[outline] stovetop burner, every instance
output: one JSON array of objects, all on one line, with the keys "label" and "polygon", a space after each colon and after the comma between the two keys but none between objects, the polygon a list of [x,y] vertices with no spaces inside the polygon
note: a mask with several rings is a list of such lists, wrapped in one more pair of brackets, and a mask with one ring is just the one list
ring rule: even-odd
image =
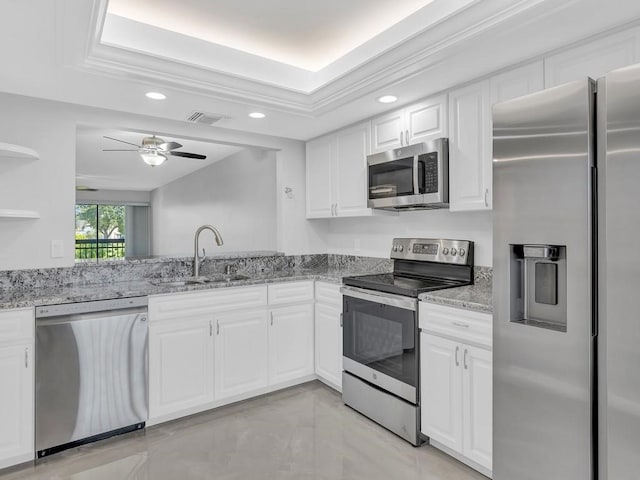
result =
[{"label": "stovetop burner", "polygon": [[473,284],[473,242],[456,240],[428,239],[394,239],[390,257],[394,260],[394,273],[374,274],[346,277],[342,279],[345,285],[405,296],[416,297],[422,293],[430,291]]}]

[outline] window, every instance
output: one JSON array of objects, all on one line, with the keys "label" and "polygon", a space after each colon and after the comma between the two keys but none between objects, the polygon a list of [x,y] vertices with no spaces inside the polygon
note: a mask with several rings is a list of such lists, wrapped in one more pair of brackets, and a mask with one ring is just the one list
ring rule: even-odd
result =
[{"label": "window", "polygon": [[115,259],[148,256],[149,250],[148,205],[107,204],[91,204],[83,203],[75,206],[75,258],[79,261]]}]

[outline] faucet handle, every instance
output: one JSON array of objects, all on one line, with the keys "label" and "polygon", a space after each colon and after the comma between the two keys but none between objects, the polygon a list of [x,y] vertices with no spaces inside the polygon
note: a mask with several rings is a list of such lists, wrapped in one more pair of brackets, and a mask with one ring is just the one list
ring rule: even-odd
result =
[{"label": "faucet handle", "polygon": [[200,262],[204,261],[204,260],[206,257],[206,252],[204,248],[202,250],[202,255],[201,257],[198,253],[198,258]]}]

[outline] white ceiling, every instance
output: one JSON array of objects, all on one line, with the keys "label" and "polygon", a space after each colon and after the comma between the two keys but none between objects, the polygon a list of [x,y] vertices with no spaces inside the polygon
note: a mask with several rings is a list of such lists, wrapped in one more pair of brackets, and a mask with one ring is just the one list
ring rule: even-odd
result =
[{"label": "white ceiling", "polygon": [[174,141],[183,145],[178,151],[202,154],[207,156],[206,160],[201,160],[172,156],[160,166],[152,167],[144,163],[137,151],[111,152],[104,152],[103,149],[126,149],[135,147],[104,138],[108,136],[139,145],[144,137],[147,137],[154,132],[137,132],[82,126],[78,126],[76,141],[76,185],[105,190],[125,190],[150,191],[223,159],[242,149],[240,147],[173,137],[161,136],[166,141]]},{"label": "white ceiling", "polygon": [[381,33],[434,0],[268,0],[219,0],[214,2],[206,0],[110,0],[107,13],[122,17],[172,32],[182,34],[311,71],[318,71]]},{"label": "white ceiling", "polygon": [[[256,134],[260,134],[306,140],[453,87],[605,31],[640,22],[640,2],[633,0],[590,0],[435,0],[318,72],[312,72],[261,57],[123,18],[125,33],[139,27],[137,36],[146,39],[145,50],[101,43],[107,8],[107,0],[31,0],[0,2],[0,61],[2,65],[0,91],[181,122],[188,138],[192,129],[201,133],[203,126],[188,124],[184,121],[193,110],[224,114],[230,118],[211,128],[211,135],[192,134],[192,138],[214,138],[219,128],[235,131],[239,144],[258,144]],[[369,9],[343,16],[355,26],[366,20]],[[400,97],[396,105],[380,105],[375,98],[388,92]],[[169,98],[161,102],[148,100],[143,94],[150,90],[161,90]],[[268,114],[264,120],[249,119],[247,113],[258,109]],[[424,17],[435,10],[441,12],[435,24]],[[280,21],[298,22],[302,19],[286,14]],[[141,40],[134,35],[128,35],[127,42]],[[331,1],[318,0],[318,5],[333,5]],[[166,39],[177,40],[170,46],[165,45]]]}]

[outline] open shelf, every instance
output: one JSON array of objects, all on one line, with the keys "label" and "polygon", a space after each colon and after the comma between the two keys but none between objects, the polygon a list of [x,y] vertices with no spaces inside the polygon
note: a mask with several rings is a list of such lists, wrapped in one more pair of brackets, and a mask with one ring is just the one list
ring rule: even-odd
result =
[{"label": "open shelf", "polygon": [[32,219],[36,219],[40,218],[40,213],[36,211],[28,210],[4,209],[0,209],[0,218],[15,218]]},{"label": "open shelf", "polygon": [[11,144],[0,142],[0,159],[5,158],[16,158],[28,160],[35,160],[39,159],[39,154],[34,150],[30,148],[18,145]]}]

